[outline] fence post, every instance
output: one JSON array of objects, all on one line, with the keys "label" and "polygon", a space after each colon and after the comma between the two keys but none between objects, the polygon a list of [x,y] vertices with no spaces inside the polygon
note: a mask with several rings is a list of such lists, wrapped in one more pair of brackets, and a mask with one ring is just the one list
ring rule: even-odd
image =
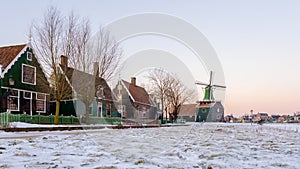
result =
[{"label": "fence post", "polygon": [[0,124],[3,128],[5,122],[4,113],[1,113],[0,116]]},{"label": "fence post", "polygon": [[20,114],[18,114],[17,117],[17,121],[20,122]]},{"label": "fence post", "polygon": [[9,121],[9,114],[10,113],[6,112],[6,122],[5,127],[8,127]]}]

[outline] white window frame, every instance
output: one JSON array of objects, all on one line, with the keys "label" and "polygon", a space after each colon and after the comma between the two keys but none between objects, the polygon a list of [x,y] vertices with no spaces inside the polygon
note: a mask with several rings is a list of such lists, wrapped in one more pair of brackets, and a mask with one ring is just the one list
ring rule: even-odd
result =
[{"label": "white window frame", "polygon": [[[22,82],[23,84],[36,85],[36,67],[29,65],[25,64],[22,64]],[[24,66],[28,66],[29,67],[34,68],[34,83],[30,83],[26,82],[23,81],[23,74]]]},{"label": "white window frame", "polygon": [[10,89],[12,90],[16,90],[18,94],[17,96],[9,95],[8,98],[17,98],[18,102],[17,107],[17,109],[10,109],[10,107],[11,107],[9,103],[6,105],[8,105],[7,108],[8,110],[13,111],[20,111],[20,96],[19,98],[20,94],[20,91],[16,89]]},{"label": "white window frame", "polygon": [[27,52],[27,59],[28,61],[32,61],[33,54],[31,52]]},{"label": "white window frame", "polygon": [[[43,111],[37,110],[37,103],[36,106],[36,112],[38,112],[42,113],[46,112],[46,94],[44,93],[36,93],[36,101],[43,101],[44,105],[43,108],[45,109]],[[40,94],[44,95],[44,98],[42,99],[38,98],[38,95]]]},{"label": "white window frame", "polygon": [[[23,90],[23,95],[24,99],[32,99],[32,92],[24,91]],[[24,93],[30,93],[30,97],[26,97],[26,94]]]}]

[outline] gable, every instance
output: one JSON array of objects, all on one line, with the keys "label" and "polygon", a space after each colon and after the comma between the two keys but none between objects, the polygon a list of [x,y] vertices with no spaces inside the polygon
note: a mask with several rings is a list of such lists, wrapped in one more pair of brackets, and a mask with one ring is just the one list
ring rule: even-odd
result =
[{"label": "gable", "polygon": [[97,88],[98,86],[102,86],[103,88],[103,93],[104,97],[103,100],[114,101],[116,101],[116,99],[113,94],[113,93],[110,88],[106,81],[103,78],[94,76],[94,75],[83,72],[70,67],[65,67],[62,65],[60,65],[61,68],[66,76],[67,79],[73,90],[78,94],[83,91],[78,91],[83,87],[87,85],[81,85],[76,82],[73,81],[73,77],[75,74],[76,78],[80,77],[82,81],[78,82],[81,83],[84,81],[87,81],[88,79],[94,83],[95,83],[95,93],[97,92]]},{"label": "gable", "polygon": [[[1,59],[7,58],[11,61],[9,64],[8,61],[0,62],[3,63],[2,82],[2,86],[9,86],[8,81],[9,77],[12,77],[14,79],[15,83],[13,87],[17,89],[42,92],[45,93],[49,93],[50,87],[49,89],[49,84],[45,75],[33,51],[29,46],[25,45],[19,45],[15,46],[9,47],[4,47],[0,48],[0,50],[3,55],[0,55]],[[13,51],[9,51],[10,48]]]},{"label": "gable", "polygon": [[138,103],[149,105],[151,105],[150,101],[150,97],[149,95],[144,88],[140,87],[141,86],[134,85],[126,81],[122,80],[122,81],[126,88],[129,93],[130,96],[132,96],[134,101]]},{"label": "gable", "polygon": [[180,109],[179,116],[195,116],[196,112],[196,104],[184,104],[186,105],[182,105]]}]

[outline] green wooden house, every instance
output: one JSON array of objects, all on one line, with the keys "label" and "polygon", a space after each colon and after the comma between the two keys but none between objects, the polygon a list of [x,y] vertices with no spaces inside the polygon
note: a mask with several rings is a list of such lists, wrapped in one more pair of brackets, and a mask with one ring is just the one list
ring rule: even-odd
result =
[{"label": "green wooden house", "polygon": [[[94,63],[93,68],[95,74],[91,74],[77,70],[73,68],[68,65],[68,57],[61,55],[61,63],[59,66],[60,70],[65,76],[66,80],[68,83],[68,87],[72,90],[70,96],[66,99],[62,100],[60,103],[60,115],[71,116],[69,115],[80,117],[84,117],[87,110],[87,108],[84,102],[83,96],[88,92],[92,92],[91,96],[91,100],[89,104],[90,112],[90,117],[121,117],[116,107],[117,103],[117,99],[108,84],[103,78],[99,77],[99,67],[98,63]],[[55,101],[51,101],[51,112],[55,112],[55,108],[56,104]],[[92,89],[88,89],[89,86]],[[88,85],[90,82],[91,86]]]},{"label": "green wooden house", "polygon": [[29,44],[24,44],[20,45],[0,47],[0,84],[1,88],[0,93],[1,101],[0,106],[1,112],[9,112],[13,114],[22,114],[24,113],[32,115],[39,114],[45,114],[49,113],[49,90],[50,92],[49,84],[40,64],[37,59],[35,55],[34,51]]}]

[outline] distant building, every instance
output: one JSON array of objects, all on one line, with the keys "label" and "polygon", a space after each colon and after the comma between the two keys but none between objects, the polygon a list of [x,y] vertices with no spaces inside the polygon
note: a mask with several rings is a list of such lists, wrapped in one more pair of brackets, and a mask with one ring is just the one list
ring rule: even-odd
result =
[{"label": "distant building", "polygon": [[271,115],[271,118],[273,122],[278,122],[280,117],[282,116],[279,115]]},{"label": "distant building", "polygon": [[180,111],[178,115],[178,120],[184,120],[186,122],[195,122],[196,120],[196,112],[195,114],[196,106],[198,104],[184,104],[186,105],[182,105],[180,109]]},{"label": "distant building", "polygon": [[50,89],[48,81],[34,52],[34,51],[29,44],[24,44],[20,45],[0,47],[0,73],[1,79],[0,84],[1,88],[0,92],[1,102],[0,109],[1,107],[1,112],[7,111],[13,114],[22,114],[24,113],[32,115],[39,114],[49,114],[49,109]]},{"label": "distant building", "polygon": [[224,117],[224,121],[227,122],[236,122],[234,121],[235,119],[233,115],[232,115],[227,115]]},{"label": "distant building", "polygon": [[294,121],[295,121],[299,122],[300,120],[300,115],[295,115],[294,117]]},{"label": "distant building", "polygon": [[150,96],[144,88],[136,84],[136,78],[132,77],[130,83],[124,80],[120,80],[114,89],[114,93],[117,95],[118,99],[118,109],[121,114],[122,117],[127,119],[138,120],[152,120],[156,119],[157,115],[157,110],[156,106],[152,100]]},{"label": "distant building", "polygon": [[253,121],[257,122],[258,121],[262,121],[266,122],[266,121],[270,120],[270,118],[268,114],[266,113],[257,113]]}]

